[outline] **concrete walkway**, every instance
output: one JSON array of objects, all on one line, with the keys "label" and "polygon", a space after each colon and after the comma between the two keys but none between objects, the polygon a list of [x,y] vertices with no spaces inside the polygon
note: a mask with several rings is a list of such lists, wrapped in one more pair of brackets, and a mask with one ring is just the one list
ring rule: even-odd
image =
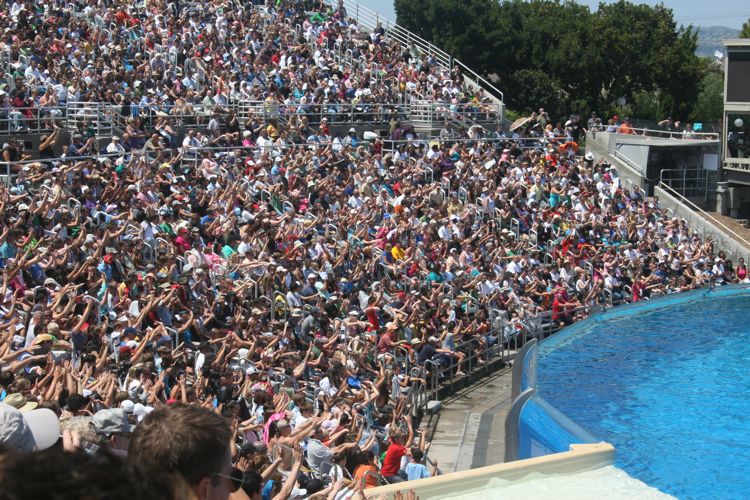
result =
[{"label": "concrete walkway", "polygon": [[504,421],[511,402],[511,368],[506,368],[487,378],[477,382],[445,399],[432,438],[432,443],[428,452],[430,459],[438,461],[438,466],[442,473],[446,473],[465,470],[503,462],[505,446],[504,433]]}]

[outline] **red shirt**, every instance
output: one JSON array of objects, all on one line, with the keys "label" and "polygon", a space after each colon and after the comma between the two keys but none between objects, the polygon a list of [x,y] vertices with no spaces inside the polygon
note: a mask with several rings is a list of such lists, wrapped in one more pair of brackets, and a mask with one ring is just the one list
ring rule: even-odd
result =
[{"label": "red shirt", "polygon": [[368,320],[374,329],[376,330],[380,327],[378,318],[377,313],[374,308],[369,308],[365,311],[366,317],[367,315]]},{"label": "red shirt", "polygon": [[385,333],[380,339],[377,346],[379,353],[385,353],[391,350],[395,342],[394,341],[390,333]]},{"label": "red shirt", "polygon": [[406,454],[406,448],[400,444],[392,443],[387,450],[385,456],[381,469],[381,476],[388,477],[397,475],[400,467],[401,458]]},{"label": "red shirt", "polygon": [[635,302],[639,301],[645,288],[645,285],[639,280],[632,285],[632,301]]},{"label": "red shirt", "polygon": [[560,303],[560,298],[556,295],[554,298],[552,308],[552,320],[557,320],[563,312],[563,309]]}]

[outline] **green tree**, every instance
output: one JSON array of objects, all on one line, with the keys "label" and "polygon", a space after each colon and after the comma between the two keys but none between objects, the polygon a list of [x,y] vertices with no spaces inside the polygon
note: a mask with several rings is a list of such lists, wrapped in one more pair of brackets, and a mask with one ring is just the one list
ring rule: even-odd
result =
[{"label": "green tree", "polygon": [[750,38],[750,19],[743,24],[743,25],[739,35],[739,38]]},{"label": "green tree", "polygon": [[566,112],[564,95],[557,83],[551,79],[547,72],[531,69],[524,69],[516,72],[507,79],[507,94],[509,98],[509,105],[523,115],[527,115],[541,107],[554,116],[560,116]]},{"label": "green tree", "polygon": [[496,2],[492,0],[470,0],[459,2],[452,0],[396,0],[395,7],[397,17],[405,27],[419,36],[434,43],[449,54],[460,59],[475,70],[487,73],[494,65],[495,52],[500,31],[493,26],[497,13]]},{"label": "green tree", "polygon": [[723,101],[724,79],[724,72],[715,69],[707,71],[701,83],[699,93],[693,110],[690,117],[692,121],[700,122],[710,124],[716,124],[720,123],[723,115]]},{"label": "green tree", "polygon": [[[677,27],[671,10],[660,4],[656,6],[638,5],[622,0],[612,4],[602,4],[592,13],[587,6],[556,0],[463,0],[394,0],[399,24],[438,46],[480,73],[497,75],[508,104],[518,110],[572,106],[582,114],[594,109],[601,113],[612,109],[617,96],[625,96],[631,103],[638,94],[645,105],[648,94],[654,105],[644,106],[651,118],[664,118],[653,114],[663,112],[678,117],[688,117],[703,77],[703,69],[695,53],[698,33],[691,27]],[[530,88],[523,88],[523,81],[529,82]],[[545,98],[551,102],[534,101]]]},{"label": "green tree", "polygon": [[[697,31],[690,26],[677,28],[672,12],[661,4],[653,7],[643,4],[634,4],[621,0],[617,3],[601,5],[592,18],[592,42],[600,51],[594,71],[602,76],[600,106],[605,107],[618,96],[632,97],[639,92],[660,89],[659,108],[674,116],[687,116],[702,76],[700,59],[694,54],[697,46]],[[643,116],[642,118],[661,119],[665,116]]]}]

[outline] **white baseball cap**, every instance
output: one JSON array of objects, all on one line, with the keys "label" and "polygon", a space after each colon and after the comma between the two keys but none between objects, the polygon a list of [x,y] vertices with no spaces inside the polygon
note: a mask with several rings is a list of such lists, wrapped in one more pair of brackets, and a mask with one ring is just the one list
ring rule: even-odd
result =
[{"label": "white baseball cap", "polygon": [[44,408],[23,412],[5,403],[0,403],[0,445],[14,450],[27,452],[46,449],[52,446],[57,442],[60,435],[60,426],[57,416],[52,410]]}]

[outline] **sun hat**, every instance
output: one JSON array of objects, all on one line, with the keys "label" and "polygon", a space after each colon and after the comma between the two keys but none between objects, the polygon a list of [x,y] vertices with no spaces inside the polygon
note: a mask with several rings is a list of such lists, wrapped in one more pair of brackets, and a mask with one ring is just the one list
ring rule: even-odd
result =
[{"label": "sun hat", "polygon": [[35,409],[38,405],[38,403],[33,401],[28,401],[26,397],[19,393],[15,393],[7,395],[3,402],[13,407],[22,412],[29,411]]}]

